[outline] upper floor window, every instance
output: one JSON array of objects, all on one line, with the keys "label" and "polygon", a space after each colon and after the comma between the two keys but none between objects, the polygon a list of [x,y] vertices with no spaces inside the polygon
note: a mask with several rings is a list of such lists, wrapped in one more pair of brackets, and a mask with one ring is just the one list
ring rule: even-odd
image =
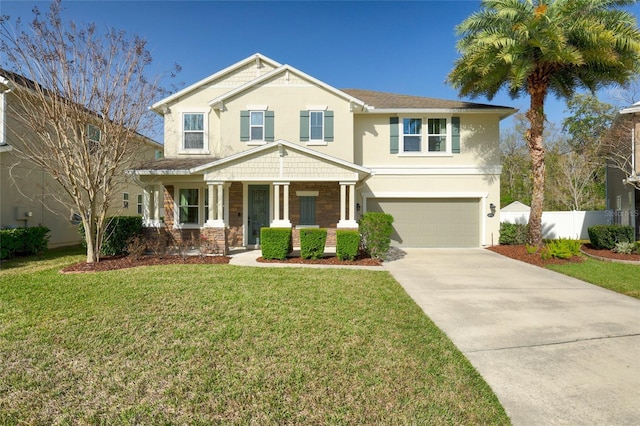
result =
[{"label": "upper floor window", "polygon": [[302,110],[300,113],[300,141],[307,142],[313,145],[325,144],[334,140],[334,112],[330,110]]},{"label": "upper floor window", "polygon": [[309,121],[310,127],[309,132],[310,136],[310,140],[323,140],[324,126],[324,111],[309,111]]},{"label": "upper floor window", "polygon": [[274,111],[267,110],[265,105],[264,110],[242,110],[240,113],[240,139],[241,141],[256,145],[274,141]]},{"label": "upper floor window", "polygon": [[98,149],[101,137],[101,133],[100,129],[96,126],[88,123],[87,128],[87,144],[90,152],[94,152]]},{"label": "upper floor window", "polygon": [[250,111],[250,141],[264,141],[264,111]]},{"label": "upper floor window", "polygon": [[[459,124],[449,126],[448,118],[402,118],[400,152],[407,153],[418,153],[422,154],[459,152]],[[457,142],[456,149],[451,149],[451,141]],[[426,126],[422,125],[426,120]],[[458,132],[453,135],[454,132]]]},{"label": "upper floor window", "polygon": [[183,150],[204,150],[204,113],[185,113],[183,116]]}]

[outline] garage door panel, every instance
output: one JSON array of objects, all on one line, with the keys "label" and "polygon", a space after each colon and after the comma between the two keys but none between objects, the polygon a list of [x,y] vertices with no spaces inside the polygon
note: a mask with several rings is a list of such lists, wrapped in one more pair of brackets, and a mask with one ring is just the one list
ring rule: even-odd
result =
[{"label": "garage door panel", "polygon": [[394,245],[409,247],[479,247],[479,199],[421,199],[375,198],[367,200],[367,210],[388,213],[394,217],[392,240]]}]

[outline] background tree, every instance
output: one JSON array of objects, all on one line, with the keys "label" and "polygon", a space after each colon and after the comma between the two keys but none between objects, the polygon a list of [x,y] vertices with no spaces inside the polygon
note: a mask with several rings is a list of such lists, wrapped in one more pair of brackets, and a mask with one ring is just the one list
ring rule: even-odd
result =
[{"label": "background tree", "polygon": [[473,14],[456,28],[459,36],[458,49],[461,53],[447,79],[464,96],[476,97],[482,95],[492,99],[500,89],[506,88],[513,99],[526,94],[531,100],[526,116],[530,124],[525,137],[531,159],[533,185],[529,226],[529,243],[542,245],[541,217],[543,208],[545,181],[545,152],[543,137],[545,120],[544,105],[549,91],[559,97],[569,98],[581,87],[593,92],[605,85],[626,83],[640,68],[640,33],[634,16],[619,7],[635,4],[636,0],[482,0],[482,10]]},{"label": "background tree", "polygon": [[9,17],[2,17],[0,21],[0,45],[5,67],[16,73],[4,73],[13,86],[14,95],[19,99],[14,115],[22,121],[13,136],[21,142],[13,151],[44,169],[59,185],[58,199],[72,211],[80,215],[85,230],[87,250],[87,262],[99,261],[100,249],[104,236],[105,220],[110,203],[127,168],[135,161],[141,135],[153,127],[153,116],[147,110],[160,91],[157,81],[146,79],[145,70],[152,60],[144,40],[136,36],[130,38],[123,32],[112,29],[100,33],[94,24],[80,25],[62,20],[60,1],[51,2],[48,12],[44,15],[35,7],[33,20],[25,29],[18,18],[13,26]]},{"label": "background tree", "polygon": [[523,114],[519,113],[515,116],[515,126],[502,132],[500,143],[502,171],[500,180],[501,208],[515,201],[528,205],[531,203],[531,165],[526,144],[524,140],[525,124],[526,119]]}]

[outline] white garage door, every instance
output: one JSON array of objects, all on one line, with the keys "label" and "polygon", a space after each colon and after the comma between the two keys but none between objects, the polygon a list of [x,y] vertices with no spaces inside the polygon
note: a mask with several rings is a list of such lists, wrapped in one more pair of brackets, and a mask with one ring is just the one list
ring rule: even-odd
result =
[{"label": "white garage door", "polygon": [[369,198],[367,202],[367,210],[391,214],[394,218],[392,240],[392,245],[404,247],[479,247],[479,199],[423,199]]}]

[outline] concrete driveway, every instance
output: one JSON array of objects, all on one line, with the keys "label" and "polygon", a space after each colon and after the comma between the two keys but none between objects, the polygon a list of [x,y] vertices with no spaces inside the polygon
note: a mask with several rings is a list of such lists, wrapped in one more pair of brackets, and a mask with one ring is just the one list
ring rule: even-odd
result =
[{"label": "concrete driveway", "polygon": [[515,425],[640,425],[640,300],[621,295],[554,272],[519,262],[483,249],[403,249],[398,259],[386,262],[385,266],[431,319],[444,331],[471,362],[495,392]]}]

